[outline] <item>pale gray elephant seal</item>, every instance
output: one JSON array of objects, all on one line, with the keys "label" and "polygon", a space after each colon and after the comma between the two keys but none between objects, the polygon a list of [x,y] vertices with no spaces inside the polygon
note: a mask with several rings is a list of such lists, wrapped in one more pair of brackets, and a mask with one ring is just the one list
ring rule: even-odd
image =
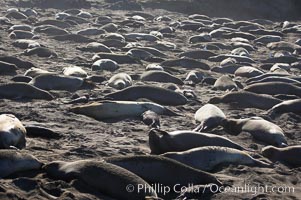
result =
[{"label": "pale gray elephant seal", "polygon": [[301,167],[301,156],[300,158],[301,152],[301,145],[297,145],[293,146],[290,146],[282,148],[278,148],[273,146],[268,146],[263,148],[262,151],[262,155],[273,161],[279,161],[290,166],[295,167]]},{"label": "pale gray elephant seal", "polygon": [[271,167],[271,165],[269,164],[253,158],[248,154],[246,152],[231,148],[227,147],[211,146],[203,147],[196,148],[181,152],[170,152],[162,154],[164,156],[178,161],[194,168],[206,171],[210,171],[219,165],[232,164],[265,167]]},{"label": "pale gray elephant seal", "polygon": [[174,91],[173,91],[163,88],[155,86],[143,85],[139,85],[137,86],[131,86],[119,91],[111,93],[105,96],[107,98],[111,98],[109,99],[128,101],[134,101],[141,98],[145,98],[157,103],[164,105],[182,105],[186,104],[188,100],[185,96]]},{"label": "pale gray elephant seal", "polygon": [[214,128],[220,125],[221,120],[225,119],[226,117],[222,110],[220,109],[216,106],[212,104],[206,104],[197,110],[194,116],[196,122],[200,123],[198,127],[194,130],[197,131],[203,131],[205,130]]},{"label": "pale gray elephant seal", "polygon": [[[112,164],[117,165],[132,172],[145,180],[150,183],[159,183],[164,185],[173,186],[176,184],[184,185],[193,184],[204,184],[213,183],[221,185],[221,182],[214,176],[206,172],[192,168],[188,166],[171,159],[162,156],[150,155],[143,155],[139,156],[121,156],[105,158],[105,161]],[[180,176],[175,176],[176,173]]]},{"label": "pale gray elephant seal", "polygon": [[0,149],[18,148],[19,149],[25,148],[26,144],[26,138],[25,140],[26,134],[26,130],[25,128],[18,118],[11,114],[1,114],[0,117]]},{"label": "pale gray elephant seal", "polygon": [[[58,179],[69,181],[76,179],[82,182],[104,194],[112,197],[117,199],[128,200],[138,200],[145,199],[147,196],[152,197],[157,197],[156,193],[147,182],[133,173],[127,170],[116,165],[111,164],[103,161],[83,160],[73,162],[55,161],[45,165],[44,168],[47,174],[52,177]],[[128,185],[130,185],[132,192],[128,192],[127,189]],[[138,190],[138,185],[139,185],[144,189]]]},{"label": "pale gray elephant seal", "polygon": [[6,150],[2,149],[1,151],[0,149],[0,178],[3,178],[15,173],[23,171],[39,169],[42,167],[42,164],[38,159],[31,155],[23,152],[22,151],[10,150]]},{"label": "pale gray elephant seal", "polygon": [[241,133],[241,132],[245,132],[251,134],[254,139],[264,142],[264,143],[280,147],[285,146],[287,146],[287,141],[284,134],[283,130],[280,127],[273,123],[258,117],[253,117],[255,118],[237,119],[225,119],[222,121],[222,125],[226,131],[230,134],[237,135]]},{"label": "pale gray elephant seal", "polygon": [[150,110],[158,114],[163,114],[172,116],[176,116],[177,114],[162,106],[158,104],[150,102],[123,101],[104,101],[102,102],[95,102],[93,103],[80,106],[76,106],[71,108],[70,111],[75,113],[78,114],[82,114],[93,118],[102,121],[100,120],[118,119],[136,117],[140,117],[145,111]]},{"label": "pale gray elephant seal", "polygon": [[161,154],[166,152],[170,152],[183,151],[198,147],[209,146],[218,146],[229,147],[241,150],[246,150],[245,148],[225,137],[213,134],[196,132],[187,130],[179,131],[168,132],[157,129],[151,129],[149,132],[149,144],[152,154]]},{"label": "pale gray elephant seal", "polygon": [[231,92],[219,97],[214,97],[209,100],[209,103],[213,104],[226,103],[230,103],[235,105],[236,106],[250,108],[256,108],[266,110],[272,108],[273,106],[282,102],[281,100],[265,94],[258,94],[250,92],[244,91],[233,91],[235,92]]},{"label": "pale gray elephant seal", "polygon": [[55,98],[48,92],[26,83],[7,83],[9,84],[0,85],[0,98],[15,99],[25,98],[34,99],[40,99],[51,100]]},{"label": "pale gray elephant seal", "polygon": [[108,85],[113,88],[118,89],[120,90],[130,86],[134,83],[133,82],[131,76],[126,73],[120,73],[113,75],[108,81]]},{"label": "pale gray elephant seal", "polygon": [[268,111],[269,115],[273,117],[274,116],[278,114],[287,113],[291,112],[292,113],[299,114],[300,116],[301,112],[301,99],[293,99],[295,100],[290,100],[284,101],[281,103],[277,104],[274,106]]},{"label": "pale gray elephant seal", "polygon": [[40,75],[33,78],[29,83],[30,84],[38,88],[45,90],[59,90],[74,91],[80,88],[84,83],[84,79],[78,77],[68,76],[53,74],[42,74],[44,75]]}]

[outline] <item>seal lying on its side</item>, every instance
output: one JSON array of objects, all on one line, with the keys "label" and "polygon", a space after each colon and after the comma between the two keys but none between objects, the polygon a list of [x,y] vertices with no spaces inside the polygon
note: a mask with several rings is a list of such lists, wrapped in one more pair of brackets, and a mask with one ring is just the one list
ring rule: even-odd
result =
[{"label": "seal lying on its side", "polygon": [[245,148],[225,137],[213,134],[203,133],[191,131],[180,131],[166,132],[161,130],[155,129],[151,129],[149,133],[149,144],[152,154],[161,154],[166,152],[170,152],[183,151],[198,147],[209,146],[218,146],[229,147],[241,150],[246,150]]},{"label": "seal lying on its side", "polygon": [[97,120],[119,119],[120,118],[140,117],[143,113],[149,110],[150,110],[158,114],[163,114],[172,116],[176,116],[177,114],[166,108],[158,104],[149,102],[122,101],[105,101],[101,102],[95,102],[90,104],[79,106],[77,106],[73,107],[69,110],[77,114],[82,114],[93,118]]},{"label": "seal lying on its side", "polygon": [[280,127],[268,121],[258,117],[253,117],[255,118],[237,119],[225,119],[222,121],[222,125],[227,132],[231,134],[236,135],[240,134],[242,132],[246,132],[251,134],[254,139],[264,142],[268,144],[275,145],[279,147],[283,146],[287,146],[287,142],[283,131]]},{"label": "seal lying on its side", "polygon": [[[214,176],[208,173],[195,169],[183,164],[168,158],[162,156],[148,155],[142,155],[140,156],[121,156],[105,158],[105,161],[112,164],[117,165],[130,171],[137,175],[145,180],[150,183],[159,183],[164,185],[173,186],[176,184],[184,185],[193,184],[204,184],[213,183],[221,185],[220,181]],[[175,176],[175,174],[179,174],[181,176]]]},{"label": "seal lying on its side", "polygon": [[215,104],[222,103],[234,103],[236,106],[262,109],[265,110],[272,108],[273,106],[282,102],[281,100],[273,97],[269,95],[252,93],[252,92],[243,91],[239,91],[237,92],[231,92],[219,97],[214,97],[209,100],[209,103]]},{"label": "seal lying on its side", "polygon": [[164,105],[183,105],[187,103],[187,98],[181,94],[178,93],[174,91],[159,87],[155,86],[141,85],[137,86],[131,86],[124,89],[123,90],[111,93],[105,96],[106,98],[110,98],[116,100],[130,101],[134,101],[140,98],[145,98],[157,103]]},{"label": "seal lying on its side", "polygon": [[294,145],[296,146],[291,146],[283,148],[279,148],[272,146],[268,146],[263,148],[262,151],[262,155],[273,161],[279,161],[285,164],[287,164],[293,167],[301,167],[301,156],[300,158],[301,152],[301,145]]},{"label": "seal lying on its side", "polygon": [[0,85],[0,98],[15,99],[25,98],[34,99],[40,99],[51,100],[55,98],[48,92],[44,90],[38,88],[34,86],[30,85],[26,83],[7,83],[9,84]]},{"label": "seal lying on its side", "polygon": [[266,167],[270,167],[271,165],[261,161],[253,158],[245,152],[239,150],[226,147],[211,146],[203,147],[196,148],[181,152],[169,152],[161,155],[178,161],[194,168],[206,171],[210,171],[219,165],[232,164]]},{"label": "seal lying on its side", "polygon": [[[145,199],[147,196],[152,197],[157,197],[156,193],[146,181],[129,171],[118,166],[102,161],[82,160],[73,162],[55,161],[45,165],[44,168],[49,176],[59,179],[69,181],[76,179],[94,188],[102,193],[118,199],[129,200],[138,200]],[[133,185],[133,191],[129,192],[126,190],[128,185]],[[139,192],[138,185],[144,186]]]},{"label": "seal lying on its side", "polygon": [[25,171],[29,170],[40,169],[42,166],[42,164],[38,159],[31,155],[23,152],[12,150],[0,150],[0,178],[3,178],[17,172]]},{"label": "seal lying on its side", "polygon": [[301,115],[301,99],[295,99],[293,100],[289,100],[281,102],[282,103],[277,104],[271,108],[268,112],[271,117],[276,116],[274,115],[279,114],[291,112],[297,114]]},{"label": "seal lying on its side", "polygon": [[195,120],[201,124],[195,129],[193,130],[198,131],[203,131],[205,130],[214,128],[220,125],[221,120],[225,119],[226,117],[222,110],[220,110],[217,106],[210,104],[206,104],[196,111],[196,112],[194,116]]},{"label": "seal lying on its side", "polygon": [[25,148],[26,144],[26,138],[25,140],[26,134],[26,130],[22,123],[14,115],[8,114],[4,114],[0,115],[0,149],[16,148],[20,149]]}]

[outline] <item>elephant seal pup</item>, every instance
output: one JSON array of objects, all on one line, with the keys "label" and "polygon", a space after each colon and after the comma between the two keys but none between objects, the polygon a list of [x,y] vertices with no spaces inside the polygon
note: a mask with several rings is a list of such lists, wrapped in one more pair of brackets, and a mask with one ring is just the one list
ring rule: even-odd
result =
[{"label": "elephant seal pup", "polygon": [[26,83],[8,83],[6,84],[0,85],[0,98],[15,99],[25,98],[32,99],[41,99],[50,100],[54,99],[54,96],[53,96],[48,92]]},{"label": "elephant seal pup", "polygon": [[197,131],[203,131],[217,127],[223,119],[226,119],[226,117],[222,110],[221,110],[216,106],[212,104],[206,104],[196,111],[195,115],[194,116],[196,122],[200,123],[200,125],[194,130]]},{"label": "elephant seal pup", "polygon": [[273,146],[268,146],[263,148],[262,151],[262,155],[267,158],[273,161],[279,161],[290,166],[295,167],[301,167],[301,157],[300,159],[301,151],[301,145],[296,145],[294,146],[290,146],[282,148],[278,148]]},{"label": "elephant seal pup", "polygon": [[236,135],[240,134],[241,132],[245,132],[251,134],[253,138],[259,141],[279,147],[287,146],[287,142],[283,131],[280,127],[270,122],[259,117],[253,117],[255,118],[237,119],[225,119],[222,121],[222,125],[227,132],[231,134]]},{"label": "elephant seal pup", "polygon": [[31,155],[23,152],[21,151],[3,149],[1,150],[0,151],[0,178],[3,178],[15,173],[23,171],[39,169],[42,167],[42,164],[38,159]]},{"label": "elephant seal pup", "polygon": [[261,161],[253,158],[248,154],[246,152],[231,148],[227,147],[213,146],[209,146],[203,147],[196,148],[181,152],[170,152],[162,154],[162,156],[170,158],[178,161],[194,168],[201,170],[208,171],[212,170],[219,165],[234,164],[252,166],[267,167],[271,167],[271,165]]},{"label": "elephant seal pup", "polygon": [[134,83],[133,82],[131,76],[125,73],[120,73],[113,75],[108,81],[108,85],[113,88],[118,89],[120,90],[130,86]]},{"label": "elephant seal pup", "polygon": [[24,74],[24,76],[28,76],[33,78],[40,75],[47,74],[55,74],[55,73],[47,71],[47,70],[42,69],[34,67],[31,68],[27,70],[26,71]]},{"label": "elephant seal pup", "polygon": [[93,103],[80,106],[76,106],[71,108],[70,111],[75,113],[78,114],[82,114],[93,118],[97,120],[119,119],[120,118],[140,117],[145,111],[150,110],[158,114],[162,114],[172,116],[176,116],[177,114],[166,108],[158,104],[149,102],[124,101],[106,101],[102,102],[95,102]]},{"label": "elephant seal pup", "polygon": [[66,76],[72,76],[76,77],[85,78],[89,75],[87,73],[83,68],[76,66],[68,66],[70,67],[65,67],[63,70],[63,74]]},{"label": "elephant seal pup", "polygon": [[[155,190],[145,181],[141,178],[133,173],[125,169],[120,167],[103,161],[83,160],[71,162],[56,161],[46,164],[44,168],[47,174],[52,177],[58,179],[69,181],[76,179],[86,184],[104,194],[112,197],[117,199],[128,200],[136,200],[145,199],[147,196],[152,197],[157,197]],[[127,192],[128,185],[132,185],[133,192]],[[139,190],[137,186],[143,186],[143,189]]]},{"label": "elephant seal pup", "polygon": [[183,105],[187,103],[187,98],[181,94],[178,93],[174,91],[159,87],[155,86],[141,85],[137,86],[131,86],[120,91],[114,92],[109,94],[104,97],[109,98],[116,100],[130,101],[134,101],[141,98],[145,98],[157,103],[164,105]]},{"label": "elephant seal pup", "polygon": [[[159,183],[164,185],[173,186],[176,184],[184,185],[193,184],[204,184],[213,183],[221,185],[221,182],[214,176],[206,172],[192,168],[188,166],[176,161],[162,156],[152,155],[140,155],[136,156],[120,156],[105,158],[104,160],[109,163],[119,166],[137,175],[145,180],[150,183]],[[181,175],[176,177],[175,174]]]},{"label": "elephant seal pup", "polygon": [[145,124],[152,128],[160,128],[160,118],[158,114],[152,111],[148,110],[149,111],[144,112],[141,117],[142,117],[142,120],[144,123]]},{"label": "elephant seal pup", "polygon": [[45,90],[58,90],[75,91],[81,87],[84,83],[84,79],[78,77],[68,76],[53,74],[43,74],[45,75],[40,75],[34,78],[28,83],[38,88]]},{"label": "elephant seal pup", "polygon": [[152,154],[161,154],[166,152],[170,152],[185,151],[193,148],[207,146],[218,146],[229,147],[241,150],[246,150],[246,149],[232,141],[222,136],[211,134],[192,131],[180,131],[166,132],[161,130],[155,129],[151,129],[149,133],[149,144]]},{"label": "elephant seal pup", "polygon": [[33,55],[37,55],[39,57],[56,57],[54,58],[58,57],[57,53],[47,48],[43,47],[35,47],[31,49],[27,49],[24,51],[24,55],[29,56]]},{"label": "elephant seal pup", "polygon": [[264,94],[275,95],[280,94],[295,95],[301,97],[301,88],[291,84],[282,82],[268,82],[266,83],[258,83],[247,86],[243,89],[246,91],[248,91],[260,94]]},{"label": "elephant seal pup", "polygon": [[5,149],[14,148],[21,149],[26,147],[26,138],[25,140],[26,134],[26,130],[22,123],[14,115],[8,114],[1,114],[0,117],[0,149]]},{"label": "elephant seal pup", "polygon": [[292,113],[299,114],[300,116],[301,112],[301,99],[293,99],[295,100],[290,100],[284,101],[278,104],[277,104],[271,108],[268,112],[271,117],[272,117],[278,114],[287,113],[291,112]]},{"label": "elephant seal pup", "polygon": [[182,80],[171,74],[163,71],[156,70],[152,70],[150,71],[144,72],[140,77],[141,80],[144,81],[162,82],[165,83],[173,83],[177,84],[182,85],[184,84]]},{"label": "elephant seal pup", "polygon": [[227,75],[223,75],[215,81],[213,88],[217,90],[224,90],[222,91],[231,90],[237,90],[238,88],[237,84],[230,78],[231,77]]},{"label": "elephant seal pup", "polygon": [[237,91],[235,92],[231,92],[219,97],[214,97],[209,100],[209,103],[213,104],[224,103],[231,103],[237,106],[248,108],[256,108],[266,110],[272,108],[273,106],[282,102],[281,100],[273,97],[269,95],[252,93],[253,92],[241,91]]}]

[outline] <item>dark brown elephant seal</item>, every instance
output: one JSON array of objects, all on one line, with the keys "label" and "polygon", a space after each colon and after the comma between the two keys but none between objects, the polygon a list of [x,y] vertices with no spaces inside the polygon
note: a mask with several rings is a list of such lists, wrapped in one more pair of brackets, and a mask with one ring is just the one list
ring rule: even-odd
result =
[{"label": "dark brown elephant seal", "polygon": [[230,134],[237,135],[243,132],[245,132],[251,134],[254,139],[264,142],[264,143],[280,147],[287,146],[287,141],[285,137],[284,132],[280,127],[273,123],[263,119],[259,117],[253,117],[255,118],[237,119],[225,119],[222,121],[222,125],[226,131]]},{"label": "dark brown elephant seal", "polygon": [[290,146],[282,148],[278,148],[273,146],[268,146],[263,148],[262,151],[262,155],[273,161],[279,161],[290,166],[295,167],[301,167],[301,156],[300,158],[301,152],[301,145],[297,145],[293,146]]},{"label": "dark brown elephant seal", "polygon": [[167,89],[155,86],[141,85],[137,86],[131,86],[119,91],[112,93],[109,94],[104,97],[109,98],[116,100],[130,101],[134,101],[141,98],[145,98],[157,103],[164,105],[183,105],[187,103],[187,98],[181,94],[178,93]]},{"label": "dark brown elephant seal", "polygon": [[41,168],[43,164],[36,158],[35,157],[31,155],[21,151],[11,150],[2,150],[4,149],[0,150],[0,178],[3,178],[15,173],[23,171],[32,170],[37,170]]},{"label": "dark brown elephant seal", "polygon": [[26,83],[9,83],[7,84],[0,85],[0,98],[15,99],[25,98],[32,99],[40,99],[51,100],[55,97],[48,92]]},{"label": "dark brown elephant seal", "polygon": [[[47,164],[43,167],[48,175],[54,178],[69,181],[76,179],[93,188],[104,194],[108,195],[114,198],[125,200],[138,200],[145,199],[147,196],[152,197],[157,197],[156,193],[146,181],[139,177],[135,174],[127,170],[116,165],[111,164],[103,161],[83,160],[71,162],[55,161]],[[141,185],[143,189],[137,189]],[[128,192],[129,188],[131,192]]]},{"label": "dark brown elephant seal", "polygon": [[183,151],[198,147],[207,146],[220,146],[229,147],[241,150],[245,150],[243,147],[225,137],[213,134],[203,133],[188,130],[168,132],[157,129],[151,129],[149,133],[149,144],[152,154],[161,154],[167,152],[172,152]]},{"label": "dark brown elephant seal", "polygon": [[239,91],[235,92],[231,92],[219,97],[214,97],[209,100],[209,103],[215,104],[222,103],[228,103],[235,104],[235,106],[245,107],[250,108],[256,108],[266,110],[272,108],[273,106],[282,102],[281,100],[273,97],[269,95],[252,93],[253,92],[242,91]]},{"label": "dark brown elephant seal", "polygon": [[[173,160],[162,156],[150,155],[142,155],[140,156],[121,156],[105,158],[105,161],[112,164],[117,165],[128,170],[137,175],[145,180],[150,183],[159,183],[165,185],[172,186],[172,187],[176,184],[182,185],[195,184],[204,184],[213,183],[221,185],[221,182],[214,176],[208,173],[195,169]],[[177,174],[180,176],[173,176]]]}]

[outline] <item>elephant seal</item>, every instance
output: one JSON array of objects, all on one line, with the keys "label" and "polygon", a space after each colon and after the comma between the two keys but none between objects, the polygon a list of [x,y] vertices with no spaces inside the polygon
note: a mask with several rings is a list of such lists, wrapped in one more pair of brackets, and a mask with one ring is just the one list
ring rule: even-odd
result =
[{"label": "elephant seal", "polygon": [[157,103],[164,105],[183,105],[187,103],[187,98],[181,94],[178,93],[167,89],[155,86],[141,85],[137,86],[131,86],[124,89],[123,90],[111,93],[105,96],[105,98],[110,98],[116,100],[130,101],[134,101],[141,98],[145,98]]},{"label": "elephant seal", "polygon": [[295,100],[290,100],[284,101],[274,106],[268,111],[269,115],[273,117],[274,116],[277,114],[287,113],[291,112],[292,113],[299,114],[300,116],[301,112],[301,99],[293,99]]},{"label": "elephant seal", "polygon": [[[149,183],[158,183],[169,186],[173,186],[176,184],[184,185],[193,184],[205,184],[212,183],[216,184],[221,185],[221,182],[214,176],[209,173],[197,170],[174,160],[162,156],[154,155],[142,155],[140,156],[122,156],[110,157],[103,159],[107,162],[116,165],[125,169],[137,175],[145,180]],[[175,176],[176,173],[180,176]]]},{"label": "elephant seal", "polygon": [[[136,200],[145,199],[147,196],[156,198],[157,195],[153,188],[144,180],[133,173],[125,169],[120,167],[103,161],[83,160],[71,162],[55,161],[47,164],[43,167],[48,175],[56,179],[62,179],[60,180],[70,181],[76,179],[104,194],[110,196],[114,198],[125,200]],[[132,185],[133,192],[127,192],[127,185]],[[143,189],[139,190],[137,186],[143,186]]]},{"label": "elephant seal", "polygon": [[24,74],[24,76],[28,76],[33,78],[40,75],[47,74],[55,74],[52,72],[50,72],[46,70],[34,67],[31,68],[27,70],[26,71]]},{"label": "elephant seal", "polygon": [[63,74],[66,76],[72,76],[76,77],[85,78],[87,77],[87,72],[85,70],[80,67],[76,66],[68,66],[70,67],[65,67],[63,70]]},{"label": "elephant seal", "polygon": [[281,82],[293,84],[297,84],[301,85],[301,82],[297,80],[293,79],[289,77],[273,76],[270,76],[266,77],[256,81],[248,81],[247,84],[248,85],[256,84],[257,83],[274,82]]},{"label": "elephant seal", "polygon": [[0,61],[0,74],[13,73],[15,73],[18,68],[15,64],[8,63],[6,62]]},{"label": "elephant seal", "polygon": [[25,140],[26,134],[26,130],[22,123],[20,122],[18,118],[11,114],[3,114],[1,115],[0,116],[0,149],[6,149],[13,148],[22,149],[26,147],[26,138]]},{"label": "elephant seal", "polygon": [[163,71],[156,70],[152,70],[150,71],[144,72],[140,77],[141,80],[144,81],[162,82],[165,83],[173,83],[177,84],[182,85],[184,84],[182,80],[171,74]]},{"label": "elephant seal", "polygon": [[241,66],[243,67],[239,67],[234,73],[236,77],[237,76],[249,78],[261,75],[262,74],[264,73],[262,71],[257,69],[257,68],[249,66]]},{"label": "elephant seal", "polygon": [[39,47],[41,46],[39,42],[38,44],[38,42],[34,40],[24,39],[19,39],[15,41],[11,44],[14,46],[22,49],[32,48]]},{"label": "elephant seal", "polygon": [[213,88],[217,90],[237,90],[238,88],[237,84],[230,78],[231,77],[227,75],[223,75],[215,81]]},{"label": "elephant seal", "polygon": [[0,98],[15,99],[25,98],[34,99],[41,99],[50,100],[54,99],[54,96],[53,96],[48,92],[26,83],[10,83],[6,84],[0,85]]},{"label": "elephant seal", "polygon": [[105,59],[109,59],[114,61],[118,63],[119,64],[135,64],[140,63],[142,62],[138,59],[126,54],[122,54],[108,53],[98,53],[93,56],[92,60]]},{"label": "elephant seal", "polygon": [[284,134],[283,130],[278,126],[268,121],[258,117],[254,117],[256,118],[236,119],[225,119],[222,121],[222,125],[226,131],[230,134],[235,135],[237,135],[243,132],[245,132],[251,134],[253,138],[259,141],[279,147],[287,146],[287,141]]},{"label": "elephant seal", "polygon": [[39,126],[31,125],[26,125],[25,127],[27,134],[28,137],[37,137],[49,139],[58,139],[62,137],[62,135],[47,128]]},{"label": "elephant seal", "polygon": [[273,146],[268,146],[263,148],[262,151],[262,155],[267,158],[273,161],[279,161],[290,166],[295,167],[300,167],[301,165],[301,161],[300,157],[301,153],[301,145],[297,145],[293,146],[290,146],[282,148],[278,148]]},{"label": "elephant seal", "polygon": [[23,171],[32,170],[37,170],[41,168],[43,164],[36,158],[33,156],[29,154],[25,153],[21,151],[1,149],[0,152],[0,178],[4,178],[12,174]]},{"label": "elephant seal", "polygon": [[194,69],[209,70],[210,68],[211,67],[207,64],[194,59],[186,58],[181,58],[177,59],[167,60],[160,63],[161,66],[166,67],[178,67],[176,66],[182,67],[188,69]]},{"label": "elephant seal", "polygon": [[301,88],[291,84],[282,82],[268,82],[266,83],[258,83],[247,86],[243,89],[246,91],[252,92],[260,94],[264,94],[275,95],[280,94],[295,95],[301,97]]},{"label": "elephant seal", "polygon": [[31,77],[22,75],[17,75],[15,76],[11,79],[11,80],[15,82],[19,82],[28,83],[33,79]]},{"label": "elephant seal", "polygon": [[96,102],[89,104],[80,106],[76,106],[71,108],[70,111],[75,113],[78,114],[82,114],[93,118],[97,120],[117,119],[121,118],[140,117],[145,111],[150,110],[158,114],[162,114],[172,116],[176,116],[177,114],[158,104],[153,103],[149,102],[124,101],[123,101],[106,101],[102,102]]},{"label": "elephant seal", "polygon": [[134,83],[133,82],[131,76],[125,73],[120,73],[113,75],[108,81],[108,85],[113,88],[118,89],[120,90],[130,86]]},{"label": "elephant seal", "polygon": [[226,119],[226,117],[222,110],[221,110],[216,106],[212,104],[206,104],[197,110],[194,116],[196,122],[200,123],[200,125],[194,130],[197,131],[203,131],[217,127],[223,119]]},{"label": "elephant seal", "polygon": [[38,88],[45,90],[61,90],[74,91],[80,88],[84,83],[84,79],[77,77],[68,76],[53,74],[43,74],[45,75],[40,75],[33,78],[29,83],[30,84]]},{"label": "elephant seal", "polygon": [[266,110],[272,108],[273,106],[282,102],[281,100],[273,97],[269,95],[252,93],[253,92],[242,91],[239,91],[235,92],[231,92],[219,97],[214,97],[209,100],[209,103],[213,104],[224,103],[231,103],[236,105],[234,106],[239,106],[249,108],[256,108]]},{"label": "elephant seal", "polygon": [[196,148],[181,152],[170,152],[162,154],[162,156],[170,158],[178,161],[194,168],[205,171],[210,171],[219,165],[234,164],[252,166],[267,167],[271,167],[271,165],[262,161],[254,159],[250,155],[243,151],[227,147],[213,146],[209,146],[203,147]]},{"label": "elephant seal", "polygon": [[226,138],[222,136],[211,134],[185,130],[181,131],[166,132],[158,129],[151,129],[149,132],[149,144],[152,154],[161,154],[167,152],[185,151],[193,148],[207,146],[218,146],[229,147],[241,150],[246,150],[245,148]]},{"label": "elephant seal", "polygon": [[160,119],[158,114],[150,110],[147,111],[142,114],[142,120],[144,123],[145,124],[152,128],[160,128]]},{"label": "elephant seal", "polygon": [[45,47],[35,47],[31,49],[26,49],[23,54],[27,56],[36,55],[40,57],[56,57],[54,58],[58,57],[57,53]]},{"label": "elephant seal", "polygon": [[92,71],[101,70],[115,71],[115,70],[119,69],[119,67],[117,63],[117,62],[114,61],[110,59],[100,59],[96,61],[92,64]]},{"label": "elephant seal", "polygon": [[35,67],[34,64],[31,63],[31,62],[19,59],[19,58],[12,56],[0,56],[0,61],[2,61],[8,63],[14,64],[19,68],[30,69],[28,68]]}]

